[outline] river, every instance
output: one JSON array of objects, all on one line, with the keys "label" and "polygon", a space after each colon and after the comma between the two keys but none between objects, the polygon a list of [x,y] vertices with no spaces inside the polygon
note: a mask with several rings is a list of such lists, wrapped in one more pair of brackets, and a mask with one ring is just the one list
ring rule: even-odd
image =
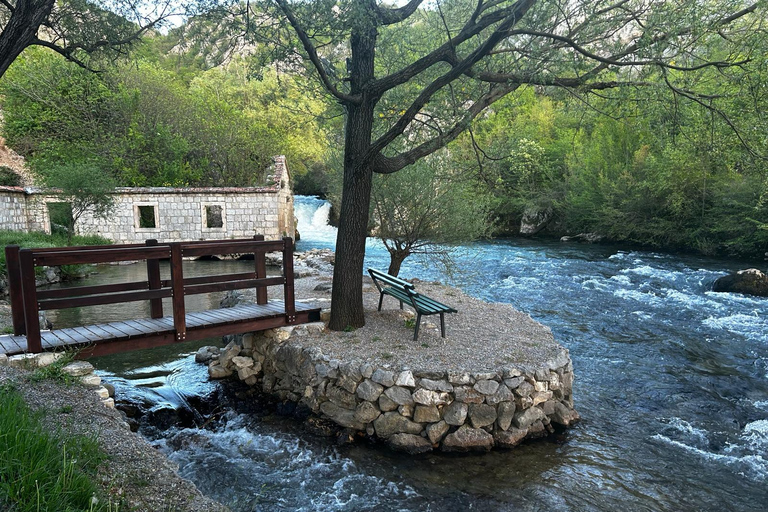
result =
[{"label": "river", "polygon": [[[447,282],[485,300],[507,302],[552,328],[559,342],[569,348],[575,369],[574,400],[583,421],[560,439],[528,443],[512,451],[476,455],[407,457],[368,445],[336,446],[329,440],[308,435],[297,421],[280,415],[230,412],[213,429],[152,429],[146,432],[205,494],[231,506],[234,511],[268,510],[337,511],[382,510],[420,511],[465,510],[543,510],[768,511],[768,300],[709,291],[716,277],[754,263],[624,250],[615,246],[566,244],[516,239],[471,244],[454,250],[457,272],[450,276],[430,264],[406,260],[400,275]],[[103,378],[116,384],[118,396],[156,408],[175,407],[193,402],[195,396],[214,392],[217,384],[207,382],[205,368],[192,362],[197,343],[94,359]],[[296,197],[296,212],[302,237],[296,250],[333,246],[335,229],[327,225],[328,204],[314,198]],[[386,270],[387,257],[380,244],[370,240],[365,264]],[[104,282],[138,271],[138,266],[109,267],[92,280]],[[88,319],[87,313],[78,311],[72,321]],[[101,320],[113,312],[96,311]],[[234,267],[248,263],[225,262]]]}]

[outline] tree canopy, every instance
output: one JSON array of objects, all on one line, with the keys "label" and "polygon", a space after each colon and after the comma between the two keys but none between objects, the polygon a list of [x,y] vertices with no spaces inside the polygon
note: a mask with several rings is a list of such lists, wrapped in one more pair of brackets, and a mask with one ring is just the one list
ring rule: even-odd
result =
[{"label": "tree canopy", "polygon": [[715,110],[710,92],[699,89],[693,77],[704,76],[711,70],[725,70],[746,65],[752,60],[755,34],[761,34],[765,16],[761,4],[728,0],[704,2],[671,2],[656,0],[619,0],[613,3],[594,0],[544,2],[532,0],[505,1],[461,0],[430,2],[411,0],[398,8],[372,0],[306,1],[272,0],[273,18],[282,21],[277,30],[286,48],[299,48],[302,61],[311,63],[315,76],[327,92],[345,109],[344,176],[330,325],[334,329],[365,325],[362,304],[362,270],[373,173],[394,173],[455,141],[483,112],[504,97],[526,85],[567,89],[577,94],[662,84],[670,91]]}]

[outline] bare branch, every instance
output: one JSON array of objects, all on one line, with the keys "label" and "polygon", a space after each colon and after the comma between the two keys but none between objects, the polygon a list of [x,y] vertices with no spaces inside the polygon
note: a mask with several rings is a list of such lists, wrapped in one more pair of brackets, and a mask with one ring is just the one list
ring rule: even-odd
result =
[{"label": "bare branch", "polygon": [[289,22],[299,38],[322,82],[327,91],[338,99],[344,102],[354,104],[358,104],[362,101],[359,95],[351,95],[341,92],[331,81],[309,36],[301,25],[285,0],[274,0]]},{"label": "bare branch", "polygon": [[407,4],[402,7],[393,9],[380,6],[381,5],[375,5],[375,11],[382,25],[389,25],[401,22],[413,14],[423,1],[424,0],[410,0]]}]

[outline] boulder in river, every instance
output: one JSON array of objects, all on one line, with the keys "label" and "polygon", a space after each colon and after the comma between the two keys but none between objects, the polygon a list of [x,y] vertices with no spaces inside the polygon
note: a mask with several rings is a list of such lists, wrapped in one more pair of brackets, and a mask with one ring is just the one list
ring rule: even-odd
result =
[{"label": "boulder in river", "polygon": [[719,278],[714,282],[712,290],[715,292],[724,292],[739,293],[764,297],[768,297],[768,275],[755,268],[741,270],[733,274]]},{"label": "boulder in river", "polygon": [[560,238],[560,242],[571,242],[588,243],[592,244],[601,242],[605,238],[601,235],[596,233],[578,233],[580,234],[569,236],[564,236]]}]

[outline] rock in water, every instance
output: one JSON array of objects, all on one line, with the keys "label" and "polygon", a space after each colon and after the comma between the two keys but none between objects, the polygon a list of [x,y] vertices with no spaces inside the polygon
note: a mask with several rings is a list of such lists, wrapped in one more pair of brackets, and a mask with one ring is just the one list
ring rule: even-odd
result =
[{"label": "rock in water", "polygon": [[724,292],[739,293],[764,297],[768,297],[768,275],[755,268],[742,270],[730,275],[719,278],[714,282],[712,290],[715,292]]}]

